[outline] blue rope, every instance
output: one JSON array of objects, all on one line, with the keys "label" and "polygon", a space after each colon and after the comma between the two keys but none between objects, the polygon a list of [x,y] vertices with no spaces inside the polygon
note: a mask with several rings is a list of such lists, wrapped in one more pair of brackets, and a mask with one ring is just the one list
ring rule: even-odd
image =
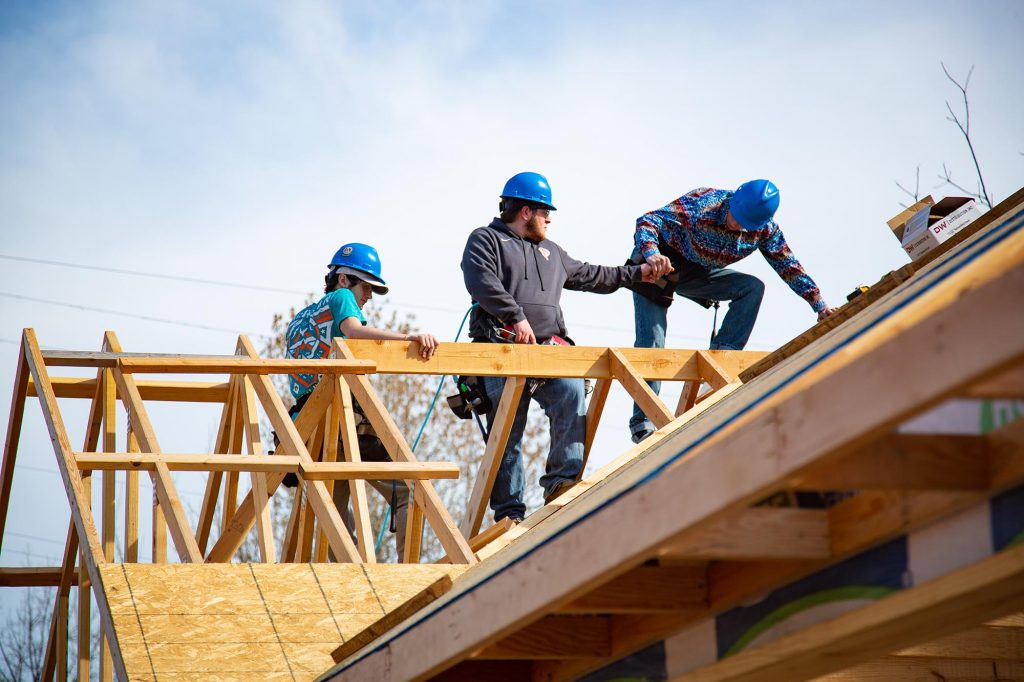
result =
[{"label": "blue rope", "polygon": [[[447,375],[442,375],[438,383],[437,388],[412,446],[411,449],[415,454],[416,449],[435,406],[444,381]],[[381,545],[390,519],[391,509],[389,505],[383,518],[380,531],[374,548],[375,554],[379,551]],[[464,327],[466,321],[472,310],[480,304],[474,302],[467,310],[457,331],[454,341],[457,342]]]}]

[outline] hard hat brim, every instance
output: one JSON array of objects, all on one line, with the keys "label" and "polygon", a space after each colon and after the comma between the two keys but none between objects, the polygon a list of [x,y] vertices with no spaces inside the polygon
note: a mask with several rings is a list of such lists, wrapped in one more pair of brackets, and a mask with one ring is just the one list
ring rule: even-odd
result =
[{"label": "hard hat brim", "polygon": [[376,276],[368,272],[346,266],[334,266],[334,270],[336,274],[350,274],[370,284],[374,293],[382,295],[389,293],[389,288],[383,280]]},{"label": "hard hat brim", "polygon": [[740,215],[730,207],[729,213],[733,216],[734,220],[745,230],[750,231],[758,231],[771,223],[771,219],[761,222],[751,221]]}]

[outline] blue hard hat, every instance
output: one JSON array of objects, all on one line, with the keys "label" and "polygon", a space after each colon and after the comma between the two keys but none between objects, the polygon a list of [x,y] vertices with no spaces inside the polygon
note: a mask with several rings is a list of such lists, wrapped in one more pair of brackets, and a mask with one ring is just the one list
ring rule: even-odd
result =
[{"label": "blue hard hat", "polygon": [[730,205],[730,211],[735,219],[744,229],[754,231],[763,228],[771,220],[778,209],[780,200],[778,188],[771,181],[763,179],[749,181],[741,184],[732,197]]},{"label": "blue hard hat", "polygon": [[556,210],[551,201],[551,190],[546,178],[541,174],[533,172],[521,172],[509,179],[506,183],[500,197],[507,199],[517,199],[542,205],[551,210]]},{"label": "blue hard hat", "polygon": [[385,282],[381,277],[381,265],[377,251],[374,247],[360,243],[350,243],[344,245],[336,252],[329,265],[333,273],[351,274],[371,284],[375,293],[382,294],[389,293]]}]

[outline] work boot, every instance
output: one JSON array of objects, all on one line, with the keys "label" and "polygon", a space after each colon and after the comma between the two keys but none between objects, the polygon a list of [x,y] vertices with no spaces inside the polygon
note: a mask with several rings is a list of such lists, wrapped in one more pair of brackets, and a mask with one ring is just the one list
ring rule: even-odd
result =
[{"label": "work boot", "polygon": [[637,444],[654,434],[654,430],[643,429],[632,433],[631,434],[632,443]]},{"label": "work boot", "polygon": [[571,481],[561,481],[554,486],[550,491],[545,494],[544,499],[545,506],[568,490],[575,484]]}]

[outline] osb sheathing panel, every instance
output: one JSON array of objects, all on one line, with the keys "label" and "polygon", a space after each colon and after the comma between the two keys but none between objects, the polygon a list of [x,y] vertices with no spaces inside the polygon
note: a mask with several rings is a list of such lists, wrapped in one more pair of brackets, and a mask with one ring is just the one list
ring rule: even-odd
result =
[{"label": "osb sheathing panel", "polygon": [[148,565],[143,564],[108,564],[100,567],[120,649],[131,680],[246,680],[311,680],[332,666],[331,652],[351,637],[407,601],[443,575],[459,576],[463,567],[430,565],[270,564]]}]

